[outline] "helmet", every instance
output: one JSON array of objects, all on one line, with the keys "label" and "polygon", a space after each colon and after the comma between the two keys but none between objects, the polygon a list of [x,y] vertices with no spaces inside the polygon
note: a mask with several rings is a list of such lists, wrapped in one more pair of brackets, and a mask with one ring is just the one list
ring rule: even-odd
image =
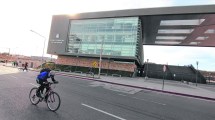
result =
[{"label": "helmet", "polygon": [[51,70],[55,69],[55,63],[53,62],[47,62],[43,64],[43,68],[46,69],[50,69]]}]

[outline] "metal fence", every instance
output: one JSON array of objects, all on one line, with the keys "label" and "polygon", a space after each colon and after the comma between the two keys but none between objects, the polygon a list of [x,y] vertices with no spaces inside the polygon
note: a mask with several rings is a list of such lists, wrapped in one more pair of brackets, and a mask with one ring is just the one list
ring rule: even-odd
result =
[{"label": "metal fence", "polygon": [[[180,81],[184,81],[196,83],[196,82],[201,83],[205,82],[204,81],[203,82],[199,75],[197,76],[197,80],[196,78],[196,74],[192,74],[176,73],[174,75],[174,73],[159,71],[148,71],[147,73],[147,77],[152,78],[164,79],[171,80]],[[146,76],[146,74],[143,75]]]}]

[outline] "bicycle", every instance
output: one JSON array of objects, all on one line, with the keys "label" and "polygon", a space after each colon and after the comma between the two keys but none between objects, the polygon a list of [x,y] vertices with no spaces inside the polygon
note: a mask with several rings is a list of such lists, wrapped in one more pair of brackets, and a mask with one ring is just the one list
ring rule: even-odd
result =
[{"label": "bicycle", "polygon": [[[43,101],[47,103],[47,107],[52,111],[54,112],[55,111],[59,109],[61,102],[61,100],[59,94],[53,91],[52,84],[57,84],[55,83],[48,82],[48,88],[47,86],[45,94],[40,98],[41,97],[37,97],[36,92],[38,89],[38,87],[35,87],[30,90],[29,97],[30,100],[33,105],[37,105],[38,103]],[[53,104],[56,103],[56,105]]]}]

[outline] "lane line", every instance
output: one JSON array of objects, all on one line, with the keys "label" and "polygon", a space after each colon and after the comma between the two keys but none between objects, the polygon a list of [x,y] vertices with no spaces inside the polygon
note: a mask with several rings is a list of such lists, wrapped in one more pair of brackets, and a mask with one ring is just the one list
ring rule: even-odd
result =
[{"label": "lane line", "polygon": [[28,83],[36,87],[40,87],[37,85],[32,83]]},{"label": "lane line", "polygon": [[80,104],[84,106],[92,109],[105,114],[111,116],[120,120],[126,120],[126,119],[119,117],[110,113],[104,111],[96,108],[83,103],[82,104]]},{"label": "lane line", "polygon": [[17,79],[17,77],[11,75],[10,77]]},{"label": "lane line", "polygon": [[166,104],[158,102],[152,101],[150,101],[150,102],[158,104],[165,106]]},{"label": "lane line", "polygon": [[147,101],[145,102],[150,102],[161,105],[165,106],[166,104],[153,101],[148,101],[148,100],[135,97],[131,97],[138,100]]}]

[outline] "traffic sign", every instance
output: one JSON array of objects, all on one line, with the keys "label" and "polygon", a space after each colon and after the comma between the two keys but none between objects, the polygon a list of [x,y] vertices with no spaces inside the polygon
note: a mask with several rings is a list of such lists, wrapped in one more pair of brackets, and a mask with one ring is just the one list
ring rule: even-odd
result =
[{"label": "traffic sign", "polygon": [[95,60],[92,64],[93,67],[97,67],[98,64]]}]

